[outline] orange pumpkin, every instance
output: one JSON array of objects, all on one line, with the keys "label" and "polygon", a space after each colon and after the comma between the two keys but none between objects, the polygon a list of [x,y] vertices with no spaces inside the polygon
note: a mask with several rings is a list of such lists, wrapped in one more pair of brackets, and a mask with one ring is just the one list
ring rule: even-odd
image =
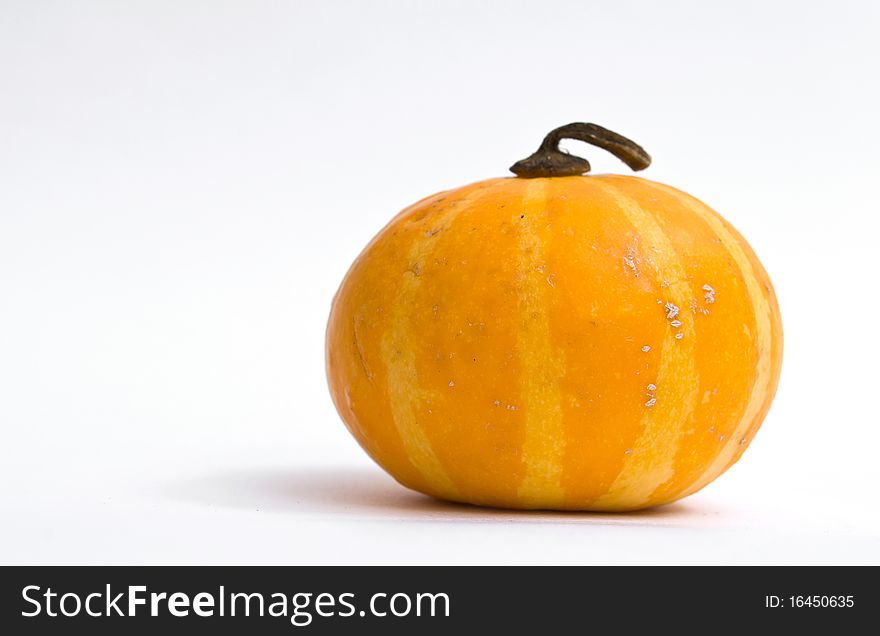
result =
[{"label": "orange pumpkin", "polygon": [[403,210],[374,238],[352,265],[333,301],[326,339],[327,374],[334,403],[345,424],[367,453],[404,486],[444,499],[505,508],[613,511],[634,510],[670,502],[702,489],[739,459],[763,421],[775,392],[781,367],[782,333],[778,307],[770,280],[751,248],[734,228],[701,201],[671,187],[628,175],[585,176],[587,161],[558,151],[560,138],[579,138],[611,151],[637,170],[648,166],[651,158],[635,143],[593,124],[572,124],[553,131],[534,155],[511,168],[519,177],[491,179],[433,195]]}]

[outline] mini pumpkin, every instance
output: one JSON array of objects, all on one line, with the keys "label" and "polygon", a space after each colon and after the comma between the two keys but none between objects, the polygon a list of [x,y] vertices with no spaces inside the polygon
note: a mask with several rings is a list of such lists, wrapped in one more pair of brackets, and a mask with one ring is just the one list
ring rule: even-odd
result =
[{"label": "mini pumpkin", "polygon": [[634,510],[667,503],[700,490],[736,462],[753,439],[770,406],[780,374],[783,332],[772,284],[756,255],[738,232],[706,204],[672,187],[632,176],[588,175],[589,162],[559,150],[559,140],[572,137],[609,150],[637,171],[650,165],[650,156],[634,142],[593,124],[570,124],[550,132],[536,153],[511,167],[517,177],[490,179],[430,196],[403,210],[373,239],[351,266],[333,301],[326,337],[326,365],[332,399],[346,426],[369,455],[404,486],[443,499],[504,508],[611,511]]}]

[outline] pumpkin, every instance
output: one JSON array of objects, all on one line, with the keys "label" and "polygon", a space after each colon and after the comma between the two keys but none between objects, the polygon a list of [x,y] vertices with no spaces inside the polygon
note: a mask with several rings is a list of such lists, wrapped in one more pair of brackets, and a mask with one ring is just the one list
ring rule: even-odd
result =
[{"label": "pumpkin", "polygon": [[633,176],[587,175],[588,161],[558,150],[561,138],[579,139],[611,151],[636,171],[648,166],[651,157],[636,143],[593,124],[571,124],[550,132],[536,153],[510,168],[518,176],[490,179],[430,196],[401,211],[367,246],[348,271],[333,301],[326,337],[326,365],[332,399],[347,428],[370,456],[405,487],[446,500],[513,509],[625,511],[665,504],[700,490],[735,463],[751,442],[769,409],[780,374],[782,347],[780,315],[771,282],[753,250],[730,224],[698,199],[671,187]]}]

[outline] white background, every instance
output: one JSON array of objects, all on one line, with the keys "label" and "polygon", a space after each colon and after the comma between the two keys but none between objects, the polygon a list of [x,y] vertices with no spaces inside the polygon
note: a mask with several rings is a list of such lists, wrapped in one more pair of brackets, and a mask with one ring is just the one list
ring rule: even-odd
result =
[{"label": "white background", "polygon": [[[5,2],[0,12],[0,563],[880,563],[880,401],[877,240],[880,212],[877,2],[519,2]],[[331,297],[352,259],[397,210],[435,191],[506,173],[507,166],[531,152],[550,128],[572,121],[594,121],[640,141],[656,160],[644,176],[688,190],[720,211],[748,237],[775,282],[785,322],[786,351],[780,392],[762,431],[740,464],[703,492],[670,507],[633,515],[515,513],[444,504],[404,490],[368,460],[338,420],[325,387],[323,335]],[[628,170],[607,154],[572,143],[600,172]]]}]

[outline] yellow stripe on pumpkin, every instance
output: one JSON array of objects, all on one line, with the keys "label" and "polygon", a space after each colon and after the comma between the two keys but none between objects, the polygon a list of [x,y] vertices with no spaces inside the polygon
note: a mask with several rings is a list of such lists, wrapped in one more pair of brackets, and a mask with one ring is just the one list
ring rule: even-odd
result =
[{"label": "yellow stripe on pumpkin", "polygon": [[735,430],[716,457],[695,483],[684,491],[680,496],[686,496],[699,490],[709,483],[729,466],[741,442],[762,410],[773,379],[772,368],[772,346],[771,307],[766,292],[762,288],[754,265],[737,237],[727,228],[722,220],[707,205],[672,187],[657,183],[650,183],[653,187],[678,197],[681,202],[704,220],[720,239],[742,273],[743,279],[754,310],[756,328],[755,339],[758,353],[756,379],[746,409]]},{"label": "yellow stripe on pumpkin", "polygon": [[533,179],[528,182],[516,222],[519,226],[518,283],[521,327],[518,334],[517,343],[521,364],[521,388],[524,400],[526,433],[522,448],[522,458],[526,468],[525,476],[517,491],[522,503],[526,507],[538,506],[545,507],[558,506],[563,503],[564,491],[561,482],[565,445],[559,380],[565,375],[564,353],[554,345],[550,329],[548,296],[553,290],[539,269],[545,259],[543,252],[545,243],[540,235],[541,225],[545,224],[547,200],[546,179]]},{"label": "yellow stripe on pumpkin", "polygon": [[[694,363],[695,332],[693,320],[683,319],[684,311],[694,294],[674,247],[654,217],[614,184],[596,181],[596,185],[611,197],[645,244],[653,248],[653,257],[642,264],[649,267],[658,286],[658,294],[665,304],[658,304],[658,320],[680,319],[683,324],[677,328],[669,327],[662,343],[654,398],[648,399],[640,394],[632,398],[645,401],[645,411],[641,421],[642,432],[633,445],[627,461],[607,492],[594,502],[593,508],[637,508],[647,505],[653,492],[674,475],[674,464],[681,436],[696,403],[699,389],[699,378]],[[659,281],[668,281],[668,288],[660,289]]]},{"label": "yellow stripe on pumpkin", "polygon": [[[407,256],[407,270],[403,272],[402,280],[395,299],[389,327],[383,336],[381,344],[382,357],[386,368],[388,397],[394,423],[410,460],[428,484],[433,494],[445,498],[454,499],[461,498],[458,489],[447,473],[432,447],[429,439],[419,422],[419,413],[423,404],[432,399],[432,392],[419,386],[416,358],[419,334],[412,331],[409,314],[414,296],[422,281],[419,264],[429,258],[439,238],[444,232],[429,233],[415,238]],[[444,210],[431,220],[432,227],[446,231],[459,214],[466,210],[468,206],[484,196],[491,188],[471,189],[462,199],[450,202]]]}]

